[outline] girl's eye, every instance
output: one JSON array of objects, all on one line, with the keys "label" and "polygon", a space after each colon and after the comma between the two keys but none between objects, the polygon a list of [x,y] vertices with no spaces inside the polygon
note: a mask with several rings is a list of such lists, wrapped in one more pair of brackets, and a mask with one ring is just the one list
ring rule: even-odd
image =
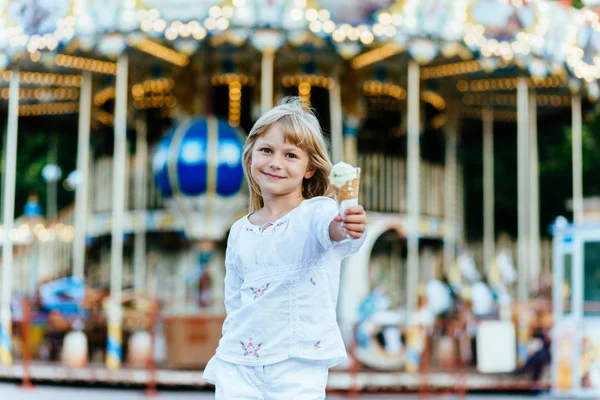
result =
[{"label": "girl's eye", "polygon": [[258,151],[269,154],[273,151],[271,149],[267,148],[262,148]]},{"label": "girl's eye", "polygon": [[288,158],[298,158],[296,155],[292,153],[289,153],[287,154]]}]

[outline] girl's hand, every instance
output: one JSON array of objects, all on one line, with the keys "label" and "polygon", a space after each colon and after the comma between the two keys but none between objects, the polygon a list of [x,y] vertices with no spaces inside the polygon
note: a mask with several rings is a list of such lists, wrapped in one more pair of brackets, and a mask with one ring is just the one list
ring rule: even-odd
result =
[{"label": "girl's hand", "polygon": [[357,239],[361,237],[365,231],[366,219],[366,214],[363,207],[360,205],[356,205],[358,206],[353,206],[346,209],[343,216],[339,215],[333,221],[340,223],[350,237]]}]

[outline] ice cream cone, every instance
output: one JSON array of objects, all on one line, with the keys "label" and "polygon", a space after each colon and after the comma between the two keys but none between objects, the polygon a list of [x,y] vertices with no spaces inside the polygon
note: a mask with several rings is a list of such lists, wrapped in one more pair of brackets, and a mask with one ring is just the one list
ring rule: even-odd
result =
[{"label": "ice cream cone", "polygon": [[346,183],[342,187],[333,186],[333,187],[340,210],[341,213],[347,208],[351,206],[358,205],[359,190],[360,184],[360,168],[356,168],[357,174],[356,178]]}]

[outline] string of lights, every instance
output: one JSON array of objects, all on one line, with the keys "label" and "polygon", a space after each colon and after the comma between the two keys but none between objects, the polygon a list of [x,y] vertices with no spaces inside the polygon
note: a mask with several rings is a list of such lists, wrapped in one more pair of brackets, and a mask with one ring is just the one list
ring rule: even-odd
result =
[{"label": "string of lights", "polygon": [[372,80],[368,80],[363,85],[363,92],[368,96],[377,96],[386,95],[394,98],[398,100],[404,100],[407,94],[406,90],[397,85],[389,83],[378,81]]},{"label": "string of lights", "polygon": [[[456,85],[457,89],[462,92],[472,91],[473,92],[498,91],[509,90],[514,90],[517,88],[518,80],[517,78],[496,78],[492,79],[481,79],[469,81],[463,80],[459,80]],[[565,87],[568,83],[565,77],[559,76],[551,76],[540,79],[528,78],[528,86],[531,88],[554,88]]]},{"label": "string of lights", "polygon": [[[492,106],[496,105],[501,106],[516,106],[517,102],[517,94],[469,94],[462,95],[462,102],[468,106]],[[565,95],[537,95],[536,99],[538,106],[567,107],[571,107],[571,96]]]},{"label": "string of lights", "polygon": [[109,74],[116,75],[116,63],[112,62],[93,59],[62,54],[57,54],[54,60],[55,64],[64,67],[90,71],[98,73]]},{"label": "string of lights", "polygon": [[180,67],[184,67],[189,64],[189,57],[186,55],[149,39],[143,39],[136,42],[131,42],[130,46],[155,57],[173,64]]},{"label": "string of lights", "polygon": [[376,49],[366,52],[362,54],[358,55],[351,60],[350,64],[353,69],[360,69],[365,67],[371,64],[376,63],[385,59],[401,53],[405,50],[405,47],[400,45],[396,43],[388,43]]},{"label": "string of lights", "polygon": [[[24,84],[31,84],[45,86],[73,86],[80,87],[82,83],[82,77],[79,75],[75,75],[51,73],[29,72],[19,72],[19,81]],[[2,71],[1,77],[4,82],[9,82],[13,72],[10,70]]]},{"label": "string of lights", "polygon": [[[64,88],[59,88],[20,88],[19,93],[19,100],[38,100],[42,101],[53,100],[76,100],[79,96],[79,90],[74,88]],[[0,97],[6,101],[9,97],[9,88],[4,88],[0,90]]]},{"label": "string of lights", "polygon": [[437,66],[427,67],[421,68],[421,79],[434,79],[446,77],[459,75],[468,74],[480,71],[482,69],[481,64],[477,61],[464,61]]},{"label": "string of lights", "polygon": [[19,116],[25,116],[23,117],[32,116],[52,115],[69,114],[74,114],[78,112],[79,106],[78,102],[62,102],[58,103],[34,104],[27,104],[19,106]]}]

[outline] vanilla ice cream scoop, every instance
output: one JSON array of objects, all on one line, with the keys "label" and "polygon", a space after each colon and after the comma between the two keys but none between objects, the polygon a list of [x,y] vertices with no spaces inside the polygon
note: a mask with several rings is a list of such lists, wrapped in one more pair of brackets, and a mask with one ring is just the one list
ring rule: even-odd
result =
[{"label": "vanilla ice cream scoop", "polygon": [[339,208],[342,214],[346,208],[357,205],[358,205],[358,201],[360,181],[360,169],[344,162],[340,162],[334,165],[329,176],[329,179],[335,193]]},{"label": "vanilla ice cream scoop", "polygon": [[329,177],[331,185],[335,187],[340,188],[347,184],[351,182],[358,177],[358,173],[357,168],[349,164],[343,162],[339,162],[333,166]]}]

